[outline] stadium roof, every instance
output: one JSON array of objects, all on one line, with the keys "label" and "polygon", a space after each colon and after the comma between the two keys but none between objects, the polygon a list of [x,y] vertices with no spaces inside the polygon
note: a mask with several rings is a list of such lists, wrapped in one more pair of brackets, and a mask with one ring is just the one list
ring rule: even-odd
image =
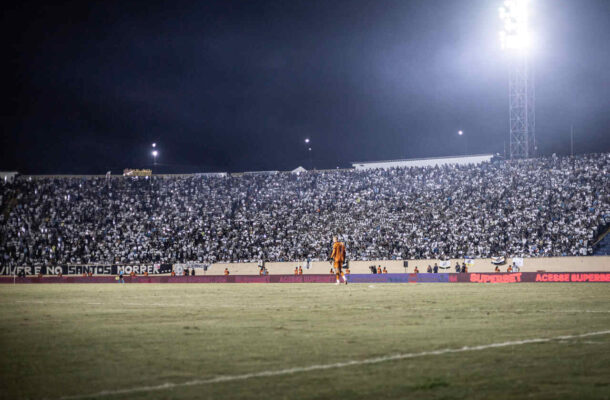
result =
[{"label": "stadium roof", "polygon": [[417,167],[441,165],[450,165],[455,164],[459,165],[476,164],[483,162],[490,161],[494,154],[479,154],[481,155],[457,156],[453,156],[430,158],[407,159],[363,162],[353,162],[352,166],[356,169],[390,168],[395,167]]}]

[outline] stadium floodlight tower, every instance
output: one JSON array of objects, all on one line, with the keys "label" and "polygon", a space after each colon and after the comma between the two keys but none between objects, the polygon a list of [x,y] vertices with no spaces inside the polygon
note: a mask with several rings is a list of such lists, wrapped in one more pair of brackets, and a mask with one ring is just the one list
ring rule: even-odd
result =
[{"label": "stadium floodlight tower", "polygon": [[529,53],[531,45],[531,35],[528,28],[529,6],[530,0],[506,0],[499,10],[500,18],[504,23],[504,30],[500,32],[500,36],[502,47],[507,52],[510,59],[509,74],[509,103],[510,125],[510,159],[534,157],[536,149],[535,134],[535,104],[534,75],[529,64]]}]

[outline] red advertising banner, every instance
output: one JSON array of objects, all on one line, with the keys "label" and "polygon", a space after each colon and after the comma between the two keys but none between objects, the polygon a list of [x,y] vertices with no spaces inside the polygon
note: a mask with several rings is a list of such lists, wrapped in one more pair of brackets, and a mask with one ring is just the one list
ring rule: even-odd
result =
[{"label": "red advertising banner", "polygon": [[512,283],[521,282],[522,273],[503,273],[487,274],[471,273],[469,277],[471,282],[482,283]]},{"label": "red advertising banner", "polygon": [[475,273],[465,274],[456,274],[459,282],[490,283],[507,283],[530,282],[610,282],[610,273],[598,272],[594,272],[572,273],[573,272],[559,273],[525,272],[523,273],[485,273],[479,274]]},{"label": "red advertising banner", "polygon": [[[449,273],[433,274],[429,273],[413,274],[351,274],[349,280],[353,283],[510,283],[533,282],[545,283],[550,282],[575,283],[580,282],[610,282],[610,273],[604,272],[564,272],[560,273],[524,272],[522,273]],[[124,277],[125,283],[335,283],[335,275],[325,274],[323,275],[269,275],[265,276],[247,275],[213,276],[208,275],[190,276],[148,276]],[[62,277],[54,276],[17,278],[5,276],[0,276],[0,284],[25,283],[117,283],[116,277],[106,275],[89,277],[67,276]]]},{"label": "red advertising banner", "polygon": [[610,273],[537,273],[535,281],[538,282],[610,282]]}]

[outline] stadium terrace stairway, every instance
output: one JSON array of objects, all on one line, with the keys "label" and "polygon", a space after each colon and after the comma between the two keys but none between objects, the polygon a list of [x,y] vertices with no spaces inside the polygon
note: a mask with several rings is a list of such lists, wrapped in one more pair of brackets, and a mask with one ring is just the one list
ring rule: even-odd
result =
[{"label": "stadium terrace stairway", "polygon": [[606,234],[603,239],[599,242],[594,252],[595,255],[599,256],[610,255],[610,235]]}]

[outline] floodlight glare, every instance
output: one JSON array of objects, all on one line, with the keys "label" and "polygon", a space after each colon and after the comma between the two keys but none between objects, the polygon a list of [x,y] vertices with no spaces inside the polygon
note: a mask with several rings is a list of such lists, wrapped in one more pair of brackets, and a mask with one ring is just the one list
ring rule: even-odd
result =
[{"label": "floodlight glare", "polygon": [[520,50],[527,49],[530,45],[531,40],[528,28],[528,6],[529,0],[508,0],[504,2],[504,6],[499,8],[499,17],[504,23],[504,28],[500,33],[500,40],[503,49],[512,50]]},{"label": "floodlight glare", "polygon": [[310,140],[308,137],[306,140],[305,138],[305,143],[309,143],[310,141]]},{"label": "floodlight glare", "polygon": [[156,147],[156,143],[152,143],[152,147],[155,148]]},{"label": "floodlight glare", "polygon": [[156,150],[152,151],[153,158],[154,156],[155,158],[158,154],[158,151]]}]

